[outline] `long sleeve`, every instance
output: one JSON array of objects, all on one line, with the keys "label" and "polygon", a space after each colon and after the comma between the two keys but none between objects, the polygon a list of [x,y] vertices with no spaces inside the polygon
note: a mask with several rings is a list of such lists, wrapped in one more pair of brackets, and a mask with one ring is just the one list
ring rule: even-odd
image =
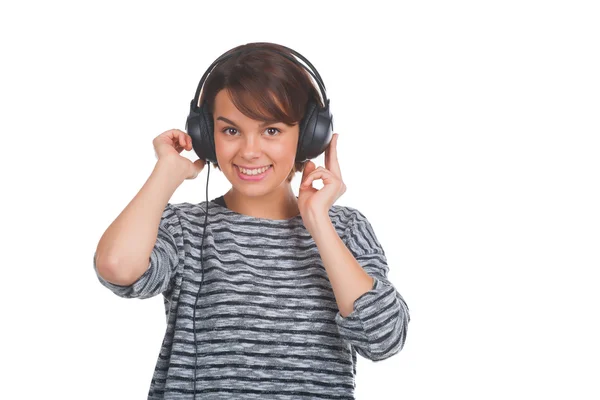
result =
[{"label": "long sleeve", "polygon": [[341,337],[355,348],[358,354],[372,361],[380,361],[397,354],[404,346],[406,338],[408,325],[410,321],[409,308],[401,295],[387,278],[389,269],[384,251],[366,217],[358,210],[352,209],[353,213],[349,224],[344,234],[345,243],[358,262],[363,268],[374,280],[373,288],[355,300],[353,311],[345,318],[338,312],[335,318]]},{"label": "long sleeve", "polygon": [[118,296],[125,298],[135,298],[144,299],[153,297],[170,289],[174,279],[177,269],[182,266],[185,258],[182,227],[176,208],[172,204],[168,203],[163,212],[159,226],[156,242],[150,256],[147,270],[133,284],[126,286],[119,285],[109,282],[99,275],[96,265],[96,253],[94,253],[93,266],[100,283],[109,289]]}]

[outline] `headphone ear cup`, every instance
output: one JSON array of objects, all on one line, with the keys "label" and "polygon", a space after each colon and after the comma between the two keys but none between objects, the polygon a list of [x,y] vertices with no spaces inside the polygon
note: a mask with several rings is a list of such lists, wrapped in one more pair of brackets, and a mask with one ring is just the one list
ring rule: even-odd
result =
[{"label": "headphone ear cup", "polygon": [[207,159],[211,162],[217,164],[215,144],[214,143],[214,126],[213,117],[208,108],[203,105],[201,107],[201,112],[202,114],[201,119],[204,125],[203,132],[203,144],[206,148],[202,150],[206,155]]},{"label": "headphone ear cup", "polygon": [[205,130],[204,126],[202,110],[196,107],[193,100],[191,101],[189,114],[186,120],[186,125],[185,127],[186,131],[192,140],[192,148],[199,158],[206,161],[206,146],[204,142],[204,136],[203,131]]},{"label": "headphone ear cup", "polygon": [[204,106],[196,107],[192,99],[190,107],[190,112],[186,121],[186,130],[192,141],[192,146],[194,151],[201,160],[217,163],[216,160],[215,148],[213,138],[213,126],[212,115],[208,112]]},{"label": "headphone ear cup", "polygon": [[325,151],[332,139],[333,118],[330,112],[328,98],[326,107],[321,108],[312,100],[308,101],[305,116],[300,123],[299,132],[299,138],[296,156],[296,162],[303,162],[307,160],[315,158]]},{"label": "headphone ear cup", "polygon": [[299,125],[299,137],[297,150],[296,157],[296,162],[302,162],[308,159],[306,156],[309,139],[307,139],[308,135],[312,137],[312,133],[308,134],[308,126],[313,125],[314,121],[314,116],[317,111],[317,105],[312,99],[307,102],[306,110],[304,116]]}]

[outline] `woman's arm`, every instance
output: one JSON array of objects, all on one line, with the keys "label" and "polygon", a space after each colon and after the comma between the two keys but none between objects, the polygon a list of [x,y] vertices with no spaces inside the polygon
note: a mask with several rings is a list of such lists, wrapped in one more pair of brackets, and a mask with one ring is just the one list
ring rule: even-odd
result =
[{"label": "woman's arm", "polygon": [[169,200],[175,191],[185,179],[186,172],[177,167],[177,163],[168,158],[161,158],[157,162],[153,171],[143,186],[137,194],[107,229],[101,237],[96,250],[96,267],[99,275],[106,280],[117,285],[127,286],[132,284],[145,273],[148,268],[150,256],[157,240],[159,224],[164,210]]},{"label": "woman's arm", "polygon": [[318,247],[338,304],[339,310],[335,317],[340,335],[345,341],[352,345],[361,356],[374,361],[384,360],[400,352],[405,344],[410,316],[407,304],[388,277],[389,269],[385,253],[368,219],[360,211],[346,207],[351,213],[350,220],[341,239],[334,229],[323,229],[323,233],[315,239]]}]

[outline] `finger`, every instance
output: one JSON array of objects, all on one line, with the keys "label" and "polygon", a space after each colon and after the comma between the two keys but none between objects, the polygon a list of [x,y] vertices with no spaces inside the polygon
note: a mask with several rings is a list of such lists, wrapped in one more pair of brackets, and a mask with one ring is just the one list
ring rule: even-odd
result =
[{"label": "finger", "polygon": [[326,168],[330,171],[336,176],[341,179],[341,170],[338,159],[337,150],[337,141],[339,136],[340,135],[336,133],[327,149],[326,162]]},{"label": "finger", "polygon": [[179,141],[177,133],[174,131],[169,131],[168,138],[173,146],[176,146]]},{"label": "finger", "polygon": [[328,184],[332,183],[335,179],[331,172],[321,167],[320,167],[312,172],[304,179],[302,181],[301,187],[305,188],[312,187],[312,182],[319,179],[323,180],[323,184]]},{"label": "finger", "polygon": [[168,138],[173,140],[174,139],[177,137],[177,130],[173,129],[167,131],[167,135],[166,135]]},{"label": "finger", "polygon": [[324,169],[324,168],[320,166],[318,168],[312,161],[311,163],[311,168],[307,169],[309,170],[305,170],[306,172],[306,174],[304,178],[308,178],[309,177],[317,171]]},{"label": "finger", "polygon": [[305,165],[301,179],[300,191],[301,190],[312,189],[314,192],[315,188],[309,187],[309,185],[302,185],[302,184],[306,179],[315,169],[315,164],[311,161],[309,159]]},{"label": "finger", "polygon": [[334,179],[331,175],[331,174],[319,172],[319,173],[311,175],[305,180],[301,186],[301,189],[305,189],[309,188],[311,189],[315,189],[313,186],[313,182],[317,180],[322,180],[324,185],[330,184],[333,180]]},{"label": "finger", "polygon": [[303,181],[315,168],[315,164],[311,161],[309,159],[305,165],[302,176],[301,181]]},{"label": "finger", "polygon": [[325,167],[328,169],[330,169],[331,165],[331,159],[330,154],[333,141],[333,138],[332,140],[328,146],[325,150],[325,155],[324,159],[325,163]]}]

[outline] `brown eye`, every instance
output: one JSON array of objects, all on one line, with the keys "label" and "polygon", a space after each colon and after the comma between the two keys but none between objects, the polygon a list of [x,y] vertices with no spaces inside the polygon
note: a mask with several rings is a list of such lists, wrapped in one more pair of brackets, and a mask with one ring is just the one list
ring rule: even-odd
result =
[{"label": "brown eye", "polygon": [[275,134],[270,134],[267,136],[276,136],[275,133],[279,133],[281,132],[278,128],[271,127],[267,128],[268,133],[270,130],[274,130],[276,132],[272,132],[272,131],[270,132]]},{"label": "brown eye", "polygon": [[238,132],[237,131],[235,128],[227,127],[222,130],[223,133],[227,133],[228,135],[232,132],[228,132],[231,130]]}]

